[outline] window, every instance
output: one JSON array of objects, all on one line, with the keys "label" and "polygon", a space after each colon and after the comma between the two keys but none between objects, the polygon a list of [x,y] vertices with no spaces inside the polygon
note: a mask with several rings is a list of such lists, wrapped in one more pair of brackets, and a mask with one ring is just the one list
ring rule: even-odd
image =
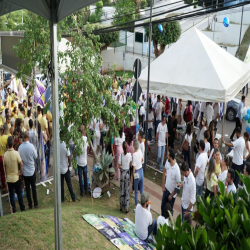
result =
[{"label": "window", "polygon": [[148,38],[145,33],[144,38],[144,42],[147,43],[148,43]]},{"label": "window", "polygon": [[135,42],[143,43],[143,33],[137,32],[135,34]]}]

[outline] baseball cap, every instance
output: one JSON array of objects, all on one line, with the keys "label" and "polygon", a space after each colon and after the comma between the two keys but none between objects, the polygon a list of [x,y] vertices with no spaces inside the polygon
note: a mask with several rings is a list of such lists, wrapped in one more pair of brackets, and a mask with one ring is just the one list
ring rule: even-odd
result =
[{"label": "baseball cap", "polygon": [[145,192],[144,191],[141,195],[141,204],[142,206],[148,201],[150,196],[149,193]]}]

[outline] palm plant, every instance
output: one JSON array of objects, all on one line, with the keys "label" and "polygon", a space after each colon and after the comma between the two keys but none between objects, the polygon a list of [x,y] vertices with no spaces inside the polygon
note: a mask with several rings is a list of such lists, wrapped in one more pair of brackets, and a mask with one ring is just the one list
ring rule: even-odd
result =
[{"label": "palm plant", "polygon": [[113,156],[107,152],[106,151],[104,147],[101,157],[97,157],[98,170],[99,171],[93,174],[95,174],[97,178],[95,178],[96,184],[102,188],[108,184],[109,182],[109,174],[114,173],[115,173],[115,170],[112,166],[111,168],[109,167],[113,160]]}]

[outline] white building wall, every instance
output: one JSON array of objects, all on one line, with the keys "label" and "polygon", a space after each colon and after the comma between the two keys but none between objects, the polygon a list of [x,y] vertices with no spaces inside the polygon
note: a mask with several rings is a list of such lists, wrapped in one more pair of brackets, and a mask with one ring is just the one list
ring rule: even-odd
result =
[{"label": "white building wall", "polygon": [[115,50],[113,49],[114,48],[103,51],[101,54],[103,58],[103,63],[102,68],[103,66],[103,72],[108,72],[109,69],[115,64],[116,64],[116,70],[120,70],[133,71],[133,67],[134,61],[138,58],[141,60],[142,64],[142,68],[146,67],[148,64],[148,57],[139,55],[135,55],[128,53],[125,56],[125,60],[123,60],[123,54],[125,51],[125,46],[117,48]]}]

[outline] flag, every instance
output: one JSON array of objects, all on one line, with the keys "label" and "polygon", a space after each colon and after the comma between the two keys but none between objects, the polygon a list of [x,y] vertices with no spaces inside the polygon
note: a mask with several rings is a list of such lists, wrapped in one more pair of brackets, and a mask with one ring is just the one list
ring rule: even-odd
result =
[{"label": "flag", "polygon": [[44,95],[43,95],[46,90],[45,86],[38,80],[36,78],[36,86],[34,90],[34,99],[35,103],[39,104],[42,108],[45,106],[45,99]]}]

